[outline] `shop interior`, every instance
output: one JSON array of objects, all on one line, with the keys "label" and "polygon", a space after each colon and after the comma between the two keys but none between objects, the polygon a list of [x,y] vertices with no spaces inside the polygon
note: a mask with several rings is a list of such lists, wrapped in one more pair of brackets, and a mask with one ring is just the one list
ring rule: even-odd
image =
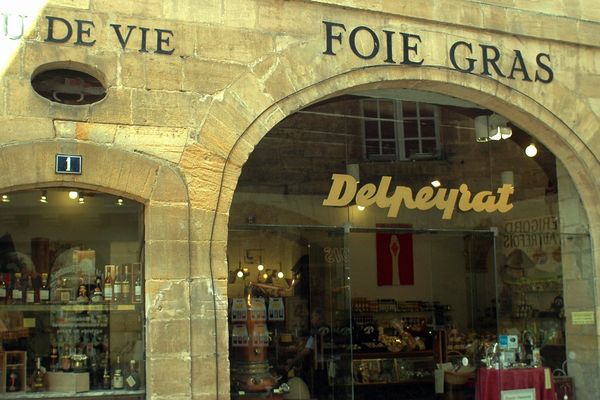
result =
[{"label": "shop interior", "polygon": [[[572,378],[568,376],[567,350],[568,334],[565,324],[565,271],[589,264],[590,252],[585,217],[572,182],[561,163],[540,142],[504,117],[459,99],[411,90],[382,90],[349,94],[319,102],[286,118],[261,140],[243,168],[231,207],[228,243],[231,391],[233,399],[420,399],[499,399],[503,390],[537,390],[545,398],[574,398]],[[361,206],[359,196],[347,196],[343,205],[325,206],[325,199],[332,196],[334,173],[347,178],[340,200],[356,181],[357,190],[370,184],[373,191],[382,186],[382,177],[392,177],[385,193],[389,198],[399,185],[414,196],[425,187],[455,189],[467,184],[471,195],[486,192],[490,196],[507,185],[513,189],[505,213],[456,205],[452,213],[443,207],[418,207],[406,196],[392,219],[390,204]],[[524,377],[538,383],[523,387],[514,383]],[[574,261],[571,252],[577,252],[582,258]]]},{"label": "shop interior", "polygon": [[47,188],[3,193],[0,203],[0,362],[0,397],[4,399],[21,398],[70,398],[92,396],[96,398],[114,398],[127,395],[130,399],[143,399],[145,382],[143,280],[143,206],[131,200],[91,190],[47,187]]}]

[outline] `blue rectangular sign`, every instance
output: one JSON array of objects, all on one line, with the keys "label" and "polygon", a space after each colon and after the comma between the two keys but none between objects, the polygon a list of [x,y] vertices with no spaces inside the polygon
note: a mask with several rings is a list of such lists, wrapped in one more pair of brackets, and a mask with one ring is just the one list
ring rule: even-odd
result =
[{"label": "blue rectangular sign", "polygon": [[56,173],[67,174],[82,174],[82,155],[74,155],[56,154],[55,171]]}]

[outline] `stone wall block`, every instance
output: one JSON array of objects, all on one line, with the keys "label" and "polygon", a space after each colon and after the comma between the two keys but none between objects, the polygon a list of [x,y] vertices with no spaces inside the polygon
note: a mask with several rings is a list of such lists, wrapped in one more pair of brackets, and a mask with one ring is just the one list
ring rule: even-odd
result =
[{"label": "stone wall block", "polygon": [[147,360],[147,394],[153,399],[191,398],[192,389],[190,379],[192,375],[191,358],[188,353],[172,353],[154,357],[150,355]]},{"label": "stone wall block", "polygon": [[184,318],[182,319],[158,320],[149,320],[147,330],[147,344],[149,349],[149,353],[154,354],[184,354],[189,352],[191,348],[190,339],[190,318]]},{"label": "stone wall block", "polygon": [[[191,351],[193,356],[209,356],[216,353],[225,353],[229,350],[228,343],[229,339],[227,322],[228,324],[227,314],[227,310],[222,310],[217,313],[218,317],[216,331],[215,330],[214,312],[202,317],[196,317],[196,309],[192,307],[192,327],[194,334],[192,341]],[[206,304],[206,308],[210,308],[213,303]]]},{"label": "stone wall block", "polygon": [[201,310],[205,305],[210,303],[209,312],[213,307],[213,293],[215,297],[214,307],[216,306],[217,310],[226,311],[228,307],[227,292],[227,283],[225,279],[225,286],[222,285],[223,280],[216,279],[212,280],[210,274],[205,277],[196,278],[192,280],[191,285],[192,301],[195,309]]},{"label": "stone wall block", "polygon": [[190,272],[189,265],[189,245],[187,241],[164,240],[148,240],[145,245],[146,273],[153,279],[184,279],[188,277]]},{"label": "stone wall block", "polygon": [[146,66],[144,62],[144,54],[136,52],[124,52],[119,55],[118,62],[120,63],[121,71],[117,78],[117,84],[121,87],[125,87],[131,89],[142,89],[145,87],[146,79]]},{"label": "stone wall block", "polygon": [[182,21],[188,21],[196,23],[220,23],[222,19],[223,7],[222,3],[209,0],[198,0],[191,2],[183,2],[181,1],[164,3],[161,7],[161,14],[166,18]]},{"label": "stone wall block", "polygon": [[178,174],[176,169],[167,166],[163,166],[159,168],[154,190],[152,194],[152,200],[159,202],[166,202],[183,203],[187,202],[187,187],[182,175]]},{"label": "stone wall block", "polygon": [[155,280],[147,276],[145,286],[146,315],[148,319],[165,320],[189,318],[190,307],[189,304],[189,284],[184,280]]},{"label": "stone wall block", "polygon": [[122,147],[135,151],[148,154],[174,163],[178,163],[185,146],[188,139],[188,129],[184,128],[161,126],[136,126],[116,125],[115,144]]},{"label": "stone wall block", "polygon": [[45,140],[54,138],[54,133],[51,119],[39,118],[15,117],[17,118],[7,118],[2,121],[2,129],[0,129],[0,143],[4,144],[13,142],[26,141]]},{"label": "stone wall block", "polygon": [[565,304],[569,309],[586,308],[592,309],[595,307],[594,302],[594,298],[593,283],[586,280],[565,280],[564,284],[565,288]]},{"label": "stone wall block", "polygon": [[11,93],[6,98],[6,112],[8,116],[15,117],[27,117],[48,118],[51,106],[51,102],[37,94],[32,88],[29,79],[16,79],[6,78],[5,82],[7,93]]},{"label": "stone wall block", "polygon": [[146,73],[146,77],[145,90],[182,90],[183,68],[183,63],[181,57],[176,57],[164,55],[149,55],[145,61]]},{"label": "stone wall block", "polygon": [[187,206],[180,204],[172,204],[150,202],[147,207],[146,214],[146,225],[147,229],[146,236],[146,240],[158,240],[181,241],[187,241],[189,238],[188,226],[189,222]]},{"label": "stone wall block", "polygon": [[192,110],[191,106],[193,97],[188,93],[165,91],[148,91],[134,90],[132,93],[132,103],[136,105],[132,113],[133,124],[144,125],[164,126],[177,127],[185,127],[189,126],[191,120]]},{"label": "stone wall block", "polygon": [[222,62],[210,60],[203,60],[191,57],[184,60],[182,89],[186,91],[192,91],[204,95],[212,95],[224,90],[247,71],[247,67],[243,65]]},{"label": "stone wall block", "polygon": [[191,243],[191,270],[190,274],[192,278],[205,277],[210,276],[210,251],[211,245],[210,241],[206,240],[204,241],[195,241]]},{"label": "stone wall block", "polygon": [[118,124],[130,124],[132,120],[132,99],[130,90],[125,88],[109,87],[105,99],[93,105],[90,110],[90,122]]},{"label": "stone wall block", "polygon": [[258,60],[274,48],[273,35],[270,33],[264,33],[242,29],[234,29],[222,26],[220,29],[216,29],[211,25],[198,25],[196,33],[197,49],[197,53],[208,59],[213,59],[242,64],[250,64]]}]

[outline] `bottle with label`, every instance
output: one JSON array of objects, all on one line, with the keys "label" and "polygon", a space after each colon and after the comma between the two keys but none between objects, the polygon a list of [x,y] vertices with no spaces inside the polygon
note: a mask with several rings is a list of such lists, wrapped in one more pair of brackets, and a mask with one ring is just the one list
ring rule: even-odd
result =
[{"label": "bottle with label", "polygon": [[71,290],[68,286],[67,279],[68,278],[64,277],[59,280],[59,285],[55,292],[56,296],[56,299],[58,303],[68,303],[71,301],[72,295]]},{"label": "bottle with label", "polygon": [[137,373],[136,362],[135,360],[130,360],[130,365],[129,370],[125,378],[125,383],[126,389],[131,390],[136,390],[140,388],[141,381],[138,371]]},{"label": "bottle with label", "polygon": [[103,362],[104,370],[102,377],[102,388],[105,389],[110,389],[111,387],[111,377],[110,370],[109,353],[107,352]]},{"label": "bottle with label", "polygon": [[94,303],[101,303],[103,300],[103,292],[101,286],[101,280],[100,276],[96,276],[95,285],[91,295],[91,302]]},{"label": "bottle with label", "polygon": [[50,289],[48,283],[48,274],[46,273],[42,273],[42,282],[39,291],[39,299],[40,303],[45,304],[49,303],[50,299]]},{"label": "bottle with label", "polygon": [[3,273],[0,273],[0,304],[5,303],[7,300],[8,290],[8,286],[5,280],[4,275]]},{"label": "bottle with label", "polygon": [[22,273],[18,272],[14,274],[14,284],[12,290],[12,303],[15,304],[22,304],[23,302],[23,294],[22,287],[21,274]]},{"label": "bottle with label", "polygon": [[120,358],[121,357],[117,356],[117,361],[115,365],[115,371],[112,378],[112,385],[113,389],[119,390],[124,388],[124,379],[120,363]]},{"label": "bottle with label", "polygon": [[25,292],[25,302],[28,304],[33,304],[35,301],[35,291],[31,275],[28,275],[27,286]]},{"label": "bottle with label", "polygon": [[63,349],[63,353],[61,356],[61,369],[65,372],[67,372],[71,370],[71,357],[69,345],[65,344]]},{"label": "bottle with label", "polygon": [[122,284],[122,301],[125,303],[131,303],[131,284],[129,278],[129,267],[128,265],[124,265],[124,274]]},{"label": "bottle with label", "polygon": [[77,297],[76,299],[78,303],[86,303],[89,301],[86,284],[85,284],[83,276],[80,276],[80,280],[78,290]]},{"label": "bottle with label", "polygon": [[105,270],[105,275],[106,273],[104,284],[104,301],[107,302],[111,302],[113,298],[113,291],[112,270],[112,266],[108,265]]},{"label": "bottle with label", "polygon": [[121,302],[122,298],[122,281],[120,275],[119,266],[115,264],[115,276],[113,284],[113,303],[117,303]]},{"label": "bottle with label", "polygon": [[142,301],[142,287],[140,274],[138,274],[135,281],[134,286],[134,302],[137,303],[141,303]]},{"label": "bottle with label", "polygon": [[36,366],[32,379],[32,390],[35,392],[45,391],[44,378],[45,374],[45,370],[42,369],[41,365],[41,361],[39,357],[37,357],[36,360]]}]

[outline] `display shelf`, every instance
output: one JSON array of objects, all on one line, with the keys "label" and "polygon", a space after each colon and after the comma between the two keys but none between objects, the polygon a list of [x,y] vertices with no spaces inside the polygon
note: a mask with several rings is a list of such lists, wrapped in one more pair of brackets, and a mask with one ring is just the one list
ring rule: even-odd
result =
[{"label": "display shelf", "polygon": [[56,400],[80,398],[107,399],[112,399],[117,398],[123,400],[132,400],[143,399],[145,396],[145,390],[107,390],[105,391],[93,391],[76,393],[68,392],[51,392],[47,391],[43,392],[33,392],[5,393],[2,395],[2,399],[54,399]]},{"label": "display shelf", "polygon": [[380,352],[366,353],[354,352],[352,355],[353,359],[357,360],[374,359],[379,359],[402,358],[424,358],[433,357],[434,355],[433,351],[413,351],[409,352]]},{"label": "display shelf", "polygon": [[[27,373],[26,375],[27,356],[25,351],[0,351],[0,370],[1,374],[0,381],[0,393],[8,392],[11,378],[10,376],[13,371],[15,372],[15,382],[16,386],[14,391],[21,395],[26,389]],[[5,398],[4,393],[1,397]]]},{"label": "display shelf", "polygon": [[51,311],[65,311],[74,312],[97,311],[135,311],[141,307],[139,304],[60,304],[12,304],[0,305],[5,311],[28,312]]}]

